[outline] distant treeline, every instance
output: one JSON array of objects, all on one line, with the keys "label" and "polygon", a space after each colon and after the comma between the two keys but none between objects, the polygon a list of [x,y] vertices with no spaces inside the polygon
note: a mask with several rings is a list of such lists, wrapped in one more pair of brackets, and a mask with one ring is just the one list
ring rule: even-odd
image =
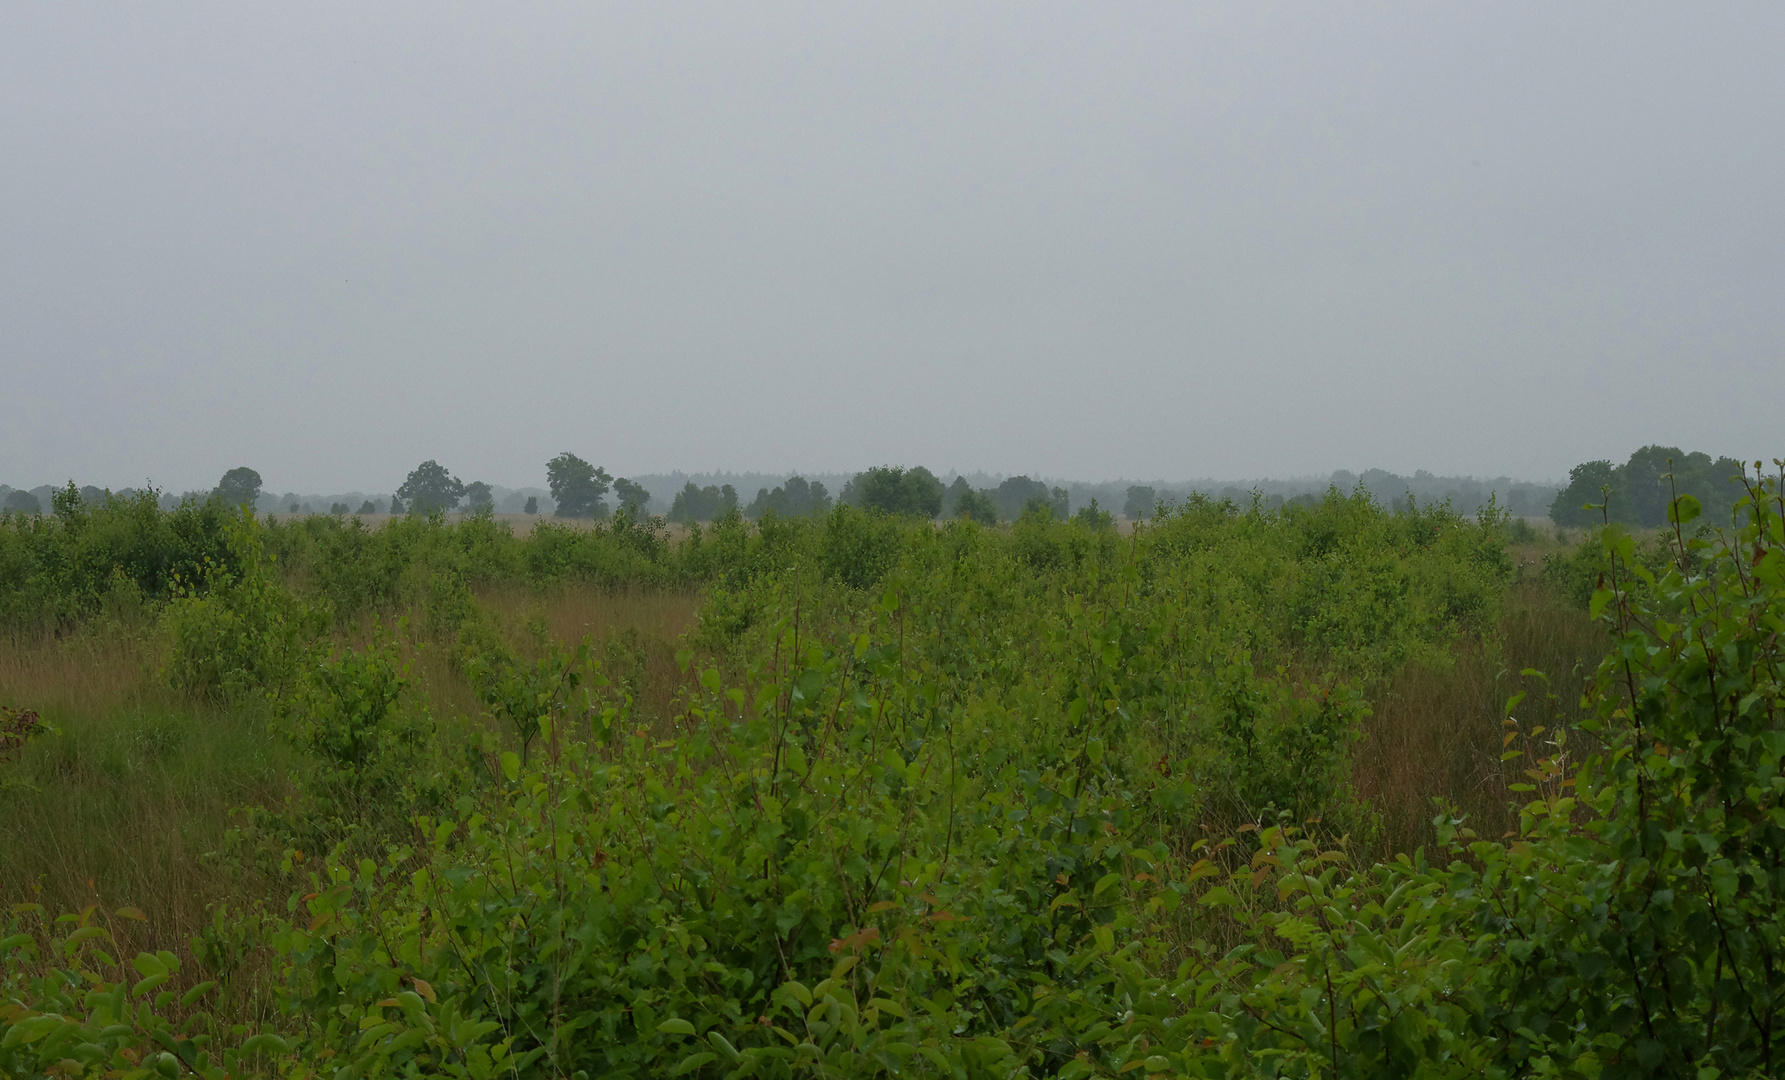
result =
[{"label": "distant treeline", "polygon": [[[619,511],[637,519],[658,515],[674,523],[713,522],[734,513],[748,519],[822,515],[838,504],[943,520],[966,516],[987,524],[1012,521],[1035,509],[1061,519],[1077,514],[1112,514],[1134,521],[1200,496],[1245,507],[1256,501],[1267,510],[1292,502],[1312,503],[1334,488],[1348,494],[1361,489],[1386,508],[1448,504],[1466,514],[1490,502],[1520,518],[1550,518],[1559,525],[1583,527],[1603,520],[1651,527],[1664,522],[1670,487],[1698,498],[1712,521],[1726,517],[1739,493],[1730,479],[1743,471],[1737,459],[1655,445],[1637,450],[1624,465],[1601,459],[1574,467],[1567,486],[1494,478],[1440,476],[1421,470],[1407,477],[1380,469],[1290,479],[1237,482],[1063,482],[1018,475],[956,474],[947,482],[926,467],[881,466],[853,474],[650,474],[621,479],[567,451],[547,462],[544,489],[509,489],[480,481],[463,482],[434,460],[421,463],[392,494],[349,493],[327,496],[267,493],[257,472],[247,467],[231,469],[211,491],[145,492],[164,511],[214,498],[281,514],[424,514],[432,511],[542,514],[562,518],[604,519]],[[129,488],[109,493],[91,485],[17,489],[0,483],[0,512],[49,513],[57,496],[99,505],[108,493],[131,502],[145,493]]]},{"label": "distant treeline", "polygon": [[[433,509],[600,519],[625,508],[635,516],[662,516],[673,522],[714,521],[733,510],[754,521],[771,511],[782,517],[821,513],[836,503],[887,508],[945,518],[967,515],[983,521],[1013,520],[1037,499],[1061,518],[1089,508],[1134,519],[1150,514],[1159,504],[1177,505],[1197,495],[1249,506],[1255,494],[1266,508],[1321,497],[1330,486],[1348,493],[1360,486],[1385,506],[1449,504],[1468,512],[1492,499],[1518,517],[1542,517],[1548,513],[1559,487],[1507,478],[1441,477],[1422,470],[1406,477],[1378,469],[1281,480],[1093,483],[979,473],[936,474],[923,467],[884,466],[859,473],[767,474],[763,473],[647,474],[617,478],[568,451],[548,462],[546,487],[508,488],[482,481],[464,482],[433,460],[420,464],[393,493],[355,491],[321,495],[266,491],[256,470],[245,467],[230,470],[212,490],[150,491],[161,510],[218,496],[231,505],[249,504],[262,513],[360,515],[426,512]],[[24,490],[0,483],[0,510],[48,514],[53,495],[66,485],[44,485]],[[95,506],[107,492],[91,485],[77,487],[82,499]],[[110,494],[133,500],[139,490],[125,487]]]}]

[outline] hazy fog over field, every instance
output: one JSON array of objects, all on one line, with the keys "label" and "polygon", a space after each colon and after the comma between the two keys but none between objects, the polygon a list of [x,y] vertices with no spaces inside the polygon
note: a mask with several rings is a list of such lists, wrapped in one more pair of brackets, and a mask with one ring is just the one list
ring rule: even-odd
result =
[{"label": "hazy fog over field", "polygon": [[622,475],[708,470],[840,473],[883,462],[1077,478],[1323,476],[1339,468],[1556,479],[1587,458],[1621,459],[1646,442],[1772,456],[1785,389],[1785,9],[1777,5],[887,5],[527,6],[314,3],[285,6],[13,4],[0,34],[0,481],[210,488],[226,468],[249,463],[278,491],[389,491],[424,457],[495,484],[541,485],[545,460],[567,448]]}]

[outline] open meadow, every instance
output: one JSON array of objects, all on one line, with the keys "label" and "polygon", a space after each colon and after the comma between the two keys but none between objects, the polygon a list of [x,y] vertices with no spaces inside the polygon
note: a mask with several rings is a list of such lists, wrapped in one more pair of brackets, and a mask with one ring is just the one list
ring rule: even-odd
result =
[{"label": "open meadow", "polygon": [[1197,497],[1136,528],[1033,512],[1006,526],[925,522],[839,507],[819,517],[724,519],[671,533],[660,522],[247,516],[213,502],[160,511],[149,496],[0,521],[0,832],[0,1071],[10,1075],[893,1076],[1620,1075],[1777,1073],[1785,977],[1777,962],[1785,821],[1779,676],[1785,536],[1776,478],[1713,529],[1686,496],[1661,534],[1539,528],[1494,512],[1383,508],[1361,491],[1267,510]]}]

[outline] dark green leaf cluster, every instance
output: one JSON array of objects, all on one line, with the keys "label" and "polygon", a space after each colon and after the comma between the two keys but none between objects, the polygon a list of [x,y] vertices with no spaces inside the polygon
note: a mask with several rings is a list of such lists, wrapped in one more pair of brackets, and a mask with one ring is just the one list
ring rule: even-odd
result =
[{"label": "dark green leaf cluster", "polygon": [[824,484],[793,475],[782,485],[772,489],[762,488],[744,511],[744,516],[750,520],[758,520],[771,513],[781,517],[800,516],[821,516],[829,511],[832,503],[831,497]]},{"label": "dark green leaf cluster", "polygon": [[434,460],[429,459],[410,472],[404,482],[395,493],[398,500],[407,505],[409,514],[424,514],[455,509],[466,493],[466,485]]},{"label": "dark green leaf cluster", "polygon": [[1627,462],[1618,466],[1606,460],[1583,463],[1571,470],[1569,483],[1550,506],[1549,515],[1558,526],[1597,526],[1607,519],[1620,524],[1655,527],[1667,524],[1667,509],[1675,494],[1690,494],[1704,507],[1708,520],[1721,525],[1728,522],[1736,501],[1744,494],[1739,480],[1744,472],[1744,463],[1728,457],[1714,459],[1701,452],[1686,453],[1678,448],[1650,445],[1635,451]]},{"label": "dark green leaf cluster", "polygon": [[52,515],[0,515],[0,625],[9,629],[66,627],[109,610],[129,609],[170,599],[184,584],[202,584],[208,565],[236,574],[242,566],[228,539],[230,523],[238,514],[218,501],[185,501],[169,512],[158,508],[156,492],[144,490],[127,499],[103,495],[96,501],[86,499],[71,485],[57,495],[57,512]]},{"label": "dark green leaf cluster", "polygon": [[941,516],[943,508],[944,486],[928,469],[921,466],[910,467],[880,466],[856,474],[845,486],[839,497],[842,504],[890,515],[932,519]]},{"label": "dark green leaf cluster", "polygon": [[699,487],[690,481],[674,498],[668,517],[669,521],[679,523],[710,522],[738,512],[738,496],[732,485]]}]

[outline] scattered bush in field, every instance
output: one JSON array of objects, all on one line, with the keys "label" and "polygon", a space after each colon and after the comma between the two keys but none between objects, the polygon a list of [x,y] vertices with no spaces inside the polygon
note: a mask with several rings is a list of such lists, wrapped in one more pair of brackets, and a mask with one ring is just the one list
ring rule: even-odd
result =
[{"label": "scattered bush in field", "polygon": [[0,706],[0,762],[17,760],[27,742],[42,731],[43,727],[38,714],[35,710]]},{"label": "scattered bush in field", "polygon": [[168,642],[163,667],[166,680],[174,689],[202,698],[239,701],[287,688],[311,643],[326,628],[327,616],[323,611],[298,599],[271,578],[252,519],[240,519],[232,534],[233,565],[207,562],[191,582],[177,581],[175,594],[161,614],[161,631]]},{"label": "scattered bush in field", "polygon": [[826,574],[853,588],[866,589],[878,584],[898,564],[903,544],[903,530],[896,519],[880,514],[868,513],[847,505],[839,505],[826,517],[817,559]]},{"label": "scattered bush in field", "polygon": [[539,513],[538,500],[536,496],[528,496],[524,508],[523,513],[530,515],[535,515]]},{"label": "scattered bush in field", "polygon": [[377,512],[375,504],[372,500],[368,499],[363,501],[356,513],[360,515],[369,515]]},{"label": "scattered bush in field", "polygon": [[474,511],[484,510],[493,508],[493,498],[490,486],[482,481],[473,481],[465,486],[465,500],[467,507]]},{"label": "scattered bush in field", "polygon": [[[529,666],[504,650],[492,649],[471,660],[468,670],[481,700],[490,714],[511,730],[520,747],[520,762],[526,763],[532,742],[540,735],[563,730],[575,707],[578,688],[585,682],[602,686],[607,681],[600,675],[597,662],[591,658],[587,640],[569,654],[552,642],[544,656]],[[581,712],[587,712],[586,695]]]},{"label": "scattered bush in field", "polygon": [[436,729],[428,714],[401,706],[406,681],[393,641],[381,640],[381,631],[374,630],[374,644],[366,650],[340,649],[308,665],[290,697],[281,702],[281,723],[285,736],[314,756],[318,766],[304,784],[312,803],[305,811],[352,820],[386,815],[400,821],[419,806],[427,788],[425,766],[427,747]]}]

